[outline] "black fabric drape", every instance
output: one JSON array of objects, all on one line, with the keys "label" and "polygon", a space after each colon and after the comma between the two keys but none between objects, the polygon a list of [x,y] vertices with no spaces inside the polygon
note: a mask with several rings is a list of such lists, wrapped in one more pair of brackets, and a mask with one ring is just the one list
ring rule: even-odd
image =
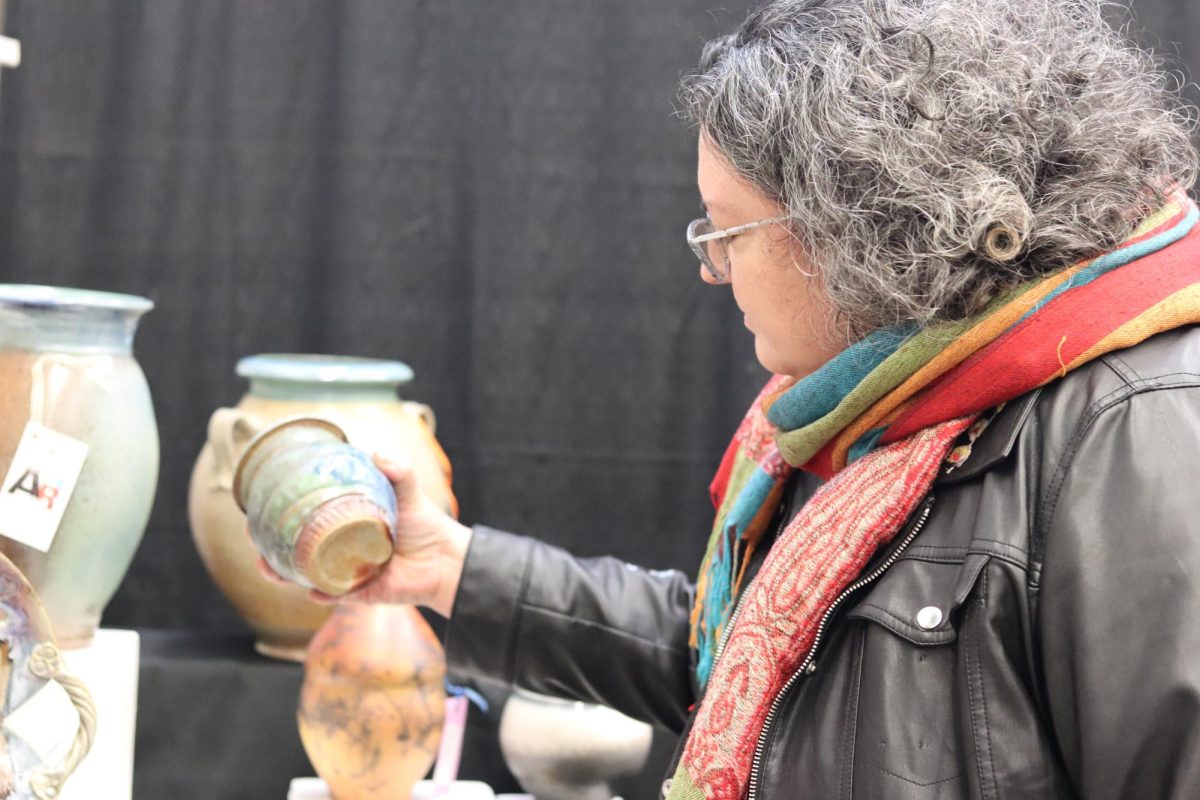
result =
[{"label": "black fabric drape", "polygon": [[242,625],[204,572],[189,536],[185,510],[188,477],[212,409],[236,402],[246,385],[232,373],[238,357],[259,352],[321,352],[400,358],[417,370],[406,396],[432,404],[439,416],[439,435],[454,463],[464,518],[538,534],[586,554],[612,552],[654,566],[695,566],[711,523],[705,488],[721,449],[762,376],[728,293],[703,285],[681,234],[699,208],[694,183],[694,137],[673,114],[677,78],[695,63],[701,42],[740,19],[743,9],[713,12],[700,0],[653,3],[261,0],[190,2],[114,0],[13,0],[8,32],[23,41],[25,64],[3,76],[0,123],[0,280],[103,288],[147,295],[158,305],[145,319],[135,347],[154,394],[162,440],[162,469],[152,521],[129,575],[104,619],[110,625],[222,630]]}]

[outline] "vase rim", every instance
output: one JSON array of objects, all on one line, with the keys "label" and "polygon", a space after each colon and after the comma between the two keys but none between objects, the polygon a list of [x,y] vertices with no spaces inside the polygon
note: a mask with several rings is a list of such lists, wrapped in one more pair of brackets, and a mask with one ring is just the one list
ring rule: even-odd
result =
[{"label": "vase rim", "polygon": [[246,379],[260,379],[316,383],[402,384],[411,381],[414,376],[413,370],[404,362],[361,357],[319,354],[266,353],[245,357],[239,360],[236,367],[236,374]]},{"label": "vase rim", "polygon": [[78,288],[28,284],[0,284],[0,305],[68,309],[101,309],[142,314],[151,310],[155,303],[147,298],[135,295]]}]

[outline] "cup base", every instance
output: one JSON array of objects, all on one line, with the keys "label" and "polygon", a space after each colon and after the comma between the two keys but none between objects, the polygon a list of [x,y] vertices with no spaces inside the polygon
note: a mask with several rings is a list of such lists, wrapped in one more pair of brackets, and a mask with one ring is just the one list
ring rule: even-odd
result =
[{"label": "cup base", "polygon": [[377,574],[393,555],[393,543],[382,509],[362,496],[342,496],[334,499],[319,507],[301,532],[296,542],[295,567],[320,591],[328,595],[339,596],[359,587]]}]

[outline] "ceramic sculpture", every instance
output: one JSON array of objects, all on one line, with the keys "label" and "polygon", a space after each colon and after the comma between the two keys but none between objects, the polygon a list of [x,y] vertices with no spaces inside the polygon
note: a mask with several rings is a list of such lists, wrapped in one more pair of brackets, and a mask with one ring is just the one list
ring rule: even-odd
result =
[{"label": "ceramic sculpture", "polygon": [[232,496],[233,470],[245,447],[257,433],[280,419],[301,415],[322,416],[345,430],[351,443],[386,454],[401,454],[413,461],[422,490],[443,508],[453,509],[453,497],[448,487],[449,465],[434,435],[434,415],[427,406],[398,399],[397,388],[413,378],[411,369],[399,362],[346,357],[284,354],[251,356],[238,362],[237,374],[250,380],[249,390],[234,408],[217,409],[210,420],[207,441],[195,464],[189,490],[188,509],[194,540],[208,571],[227,598],[257,634],[256,650],[266,655],[300,661],[310,638],[327,618],[331,608],[313,603],[301,586],[273,584],[261,576],[254,567],[256,551],[246,533],[246,522]]},{"label": "ceramic sculpture", "polygon": [[0,551],[13,561],[35,587],[63,647],[83,647],[91,641],[102,611],[122,581],[146,528],[157,484],[159,445],[155,416],[146,380],[132,353],[132,342],[140,317],[153,307],[148,299],[126,295],[38,286],[0,285],[0,481],[8,474],[19,445],[33,426],[79,444],[87,451],[67,503],[61,503],[65,488],[30,468],[2,488],[4,494],[42,504],[48,511],[58,503],[65,509],[47,552],[13,539],[0,520]]},{"label": "ceramic sculpture", "polygon": [[7,717],[25,703],[49,681],[59,682],[78,713],[79,723],[62,762],[53,766],[43,763],[40,756],[15,735],[0,727],[0,798],[7,800],[51,800],[59,796],[64,783],[90,750],[97,724],[95,706],[85,685],[65,671],[63,660],[57,648],[51,623],[32,586],[10,560],[0,554],[0,690],[4,696],[0,718]]}]

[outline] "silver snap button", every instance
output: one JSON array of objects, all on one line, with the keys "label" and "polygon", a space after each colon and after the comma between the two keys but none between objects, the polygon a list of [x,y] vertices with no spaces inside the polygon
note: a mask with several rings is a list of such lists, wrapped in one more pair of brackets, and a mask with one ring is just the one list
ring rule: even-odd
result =
[{"label": "silver snap button", "polygon": [[664,800],[669,796],[673,781],[672,777],[664,780],[661,787],[661,797]]},{"label": "silver snap button", "polygon": [[938,607],[932,606],[928,606],[919,611],[916,618],[918,626],[925,630],[932,630],[938,627],[943,620],[943,616],[942,612]]}]

